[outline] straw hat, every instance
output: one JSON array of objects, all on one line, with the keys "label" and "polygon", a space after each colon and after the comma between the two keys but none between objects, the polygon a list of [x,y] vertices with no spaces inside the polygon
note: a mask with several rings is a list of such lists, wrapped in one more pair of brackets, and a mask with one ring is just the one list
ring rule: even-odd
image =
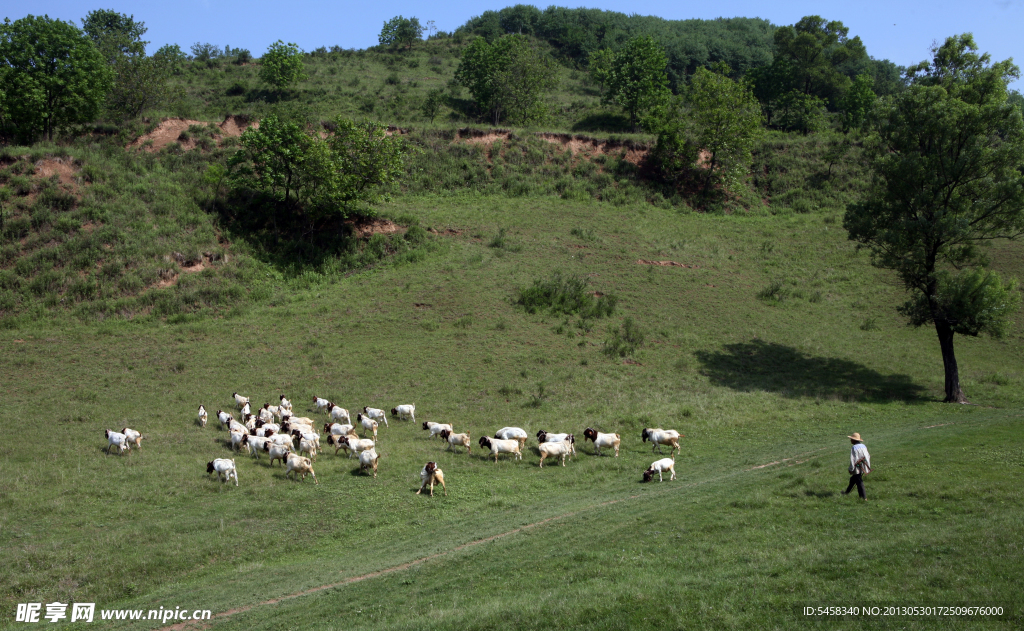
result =
[{"label": "straw hat", "polygon": [[851,435],[847,437],[851,439],[859,442],[863,442],[862,438],[858,432],[855,432]]}]

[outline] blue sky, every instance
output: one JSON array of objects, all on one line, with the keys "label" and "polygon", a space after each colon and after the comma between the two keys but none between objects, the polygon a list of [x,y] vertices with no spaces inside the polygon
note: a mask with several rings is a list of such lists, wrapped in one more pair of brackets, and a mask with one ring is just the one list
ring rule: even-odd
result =
[{"label": "blue sky", "polygon": [[[292,0],[288,2],[220,0],[139,1],[101,0],[95,4],[66,0],[0,0],[1,15],[15,20],[29,13],[78,22],[90,10],[109,7],[146,23],[151,51],[166,43],[177,43],[186,51],[197,41],[248,49],[258,56],[278,38],[310,50],[322,45],[361,49],[375,44],[383,23],[395,15],[416,16],[423,23],[432,19],[440,30],[452,31],[472,16],[518,3],[514,0],[504,2],[451,0],[443,3],[412,1],[369,2]],[[1024,0],[981,0],[977,2],[878,0],[757,2],[750,0],[722,0],[718,2],[672,2],[661,0],[638,2],[598,0],[584,4],[552,3],[561,6],[581,6],[674,19],[733,17],[760,17],[779,25],[792,24],[804,16],[815,14],[845,23],[852,35],[860,35],[872,57],[888,59],[903,66],[929,58],[930,45],[951,35],[972,31],[981,49],[990,53],[995,61],[1013,57],[1019,65],[1024,63]],[[1012,87],[1024,90],[1024,82],[1017,81]]]}]

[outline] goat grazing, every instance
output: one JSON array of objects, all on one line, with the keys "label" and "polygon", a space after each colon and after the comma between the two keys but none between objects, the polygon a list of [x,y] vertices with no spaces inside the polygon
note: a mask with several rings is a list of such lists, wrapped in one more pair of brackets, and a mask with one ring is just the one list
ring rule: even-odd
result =
[{"label": "goat grazing", "polygon": [[197,420],[200,426],[204,428],[207,424],[208,418],[207,412],[204,406],[201,404],[198,409]]},{"label": "goat grazing", "polygon": [[373,472],[373,477],[377,478],[377,469],[380,456],[376,452],[374,448],[369,450],[359,453],[360,469],[372,468]]},{"label": "goat grazing", "polygon": [[649,482],[653,478],[654,472],[658,474],[660,482],[663,481],[662,474],[665,471],[671,471],[670,481],[675,479],[676,475],[674,469],[674,460],[671,458],[664,458],[652,463],[651,467],[644,471],[643,476],[643,482]]},{"label": "goat grazing", "polygon": [[407,404],[405,405],[398,405],[391,410],[393,416],[401,420],[409,420],[415,423],[415,415],[414,417],[415,408],[415,404]]},{"label": "goat grazing", "polygon": [[438,468],[435,462],[428,462],[421,471],[421,486],[417,493],[420,494],[429,484],[429,493],[432,498],[433,494],[433,489],[436,484],[440,484],[444,491],[445,497],[447,494],[442,470]]}]

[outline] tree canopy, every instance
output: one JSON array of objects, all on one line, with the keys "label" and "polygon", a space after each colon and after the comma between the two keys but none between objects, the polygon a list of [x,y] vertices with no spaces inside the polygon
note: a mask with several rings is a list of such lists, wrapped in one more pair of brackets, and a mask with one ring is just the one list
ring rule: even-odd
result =
[{"label": "tree canopy", "polygon": [[992,64],[988,54],[979,54],[971,34],[951,37],[933,50],[933,59],[910,69],[912,85],[880,109],[878,136],[872,148],[874,180],[864,200],[849,206],[843,221],[850,238],[869,250],[874,265],[894,271],[911,297],[900,309],[912,325],[935,324],[945,368],[945,401],[965,402],[953,346],[954,335],[1000,334],[1006,318],[1019,301],[1014,282],[1003,282],[996,273],[985,269],[986,258],[978,245],[997,238],[1016,238],[1024,233],[1024,126],[1020,110],[1008,103],[1007,82],[1019,77],[1019,69],[1009,60]]},{"label": "tree canopy", "polygon": [[407,18],[399,15],[385,23],[379,35],[379,43],[383,46],[403,46],[410,48],[415,41],[421,39],[423,33],[426,29],[422,26],[417,17]]},{"label": "tree canopy", "polygon": [[629,115],[630,123],[634,128],[638,127],[640,115],[664,104],[670,95],[667,76],[665,71],[667,60],[663,49],[652,37],[639,37],[632,40],[614,55],[607,73],[606,81],[608,88],[605,98],[606,102],[620,105]]},{"label": "tree canopy", "polygon": [[261,57],[259,75],[261,80],[275,88],[281,90],[306,77],[303,66],[302,53],[297,44],[291,43],[285,44],[281,39],[269,46],[267,52]]},{"label": "tree canopy", "polygon": [[113,63],[120,57],[129,55],[138,56],[145,55],[145,47],[148,42],[142,41],[142,37],[148,30],[143,22],[136,22],[133,15],[129,16],[112,10],[101,10],[90,11],[82,21],[82,29],[96,45],[109,62]]},{"label": "tree canopy", "polygon": [[111,82],[111,71],[96,45],[73,24],[49,18],[29,15],[12,23],[8,18],[0,27],[0,85],[4,86],[2,109],[11,132],[20,139],[30,141],[41,135],[51,139],[54,133],[73,125],[93,121],[98,114]]},{"label": "tree canopy", "polygon": [[739,77],[749,69],[770,63],[773,55],[773,34],[775,27],[765,20],[756,18],[721,18],[713,20],[667,20],[657,17],[600,10],[551,6],[542,11],[530,5],[517,5],[496,11],[487,11],[467,21],[456,33],[482,36],[490,43],[507,34],[531,35],[549,43],[553,48],[557,57],[569,66],[586,67],[592,53],[604,49],[618,52],[631,40],[641,36],[652,37],[666,52],[666,71],[671,89],[678,92],[698,67],[709,67],[715,63],[726,62]]},{"label": "tree canopy", "polygon": [[510,122],[522,124],[536,121],[545,117],[546,109],[541,97],[554,87],[555,78],[554,65],[551,59],[531,46],[527,37],[522,35],[507,35],[490,44],[483,37],[477,38],[464,49],[454,80],[469,89],[478,107],[490,117],[495,125],[504,119]]},{"label": "tree canopy", "polygon": [[325,137],[301,123],[282,119],[274,114],[263,119],[258,127],[251,127],[241,136],[241,149],[230,159],[234,187],[256,190],[271,198],[286,210],[299,209],[313,221],[334,215],[350,216],[358,202],[374,202],[384,200],[387,195],[383,187],[402,174],[408,149],[403,139],[389,136],[384,125],[379,123],[356,123],[341,116],[332,122]]}]

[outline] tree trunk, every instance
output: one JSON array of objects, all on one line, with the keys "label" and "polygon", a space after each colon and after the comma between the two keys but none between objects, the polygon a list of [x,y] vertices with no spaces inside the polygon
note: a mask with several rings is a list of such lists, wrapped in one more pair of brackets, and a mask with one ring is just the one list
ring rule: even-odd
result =
[{"label": "tree trunk", "polygon": [[945,371],[945,397],[944,402],[968,403],[959,381],[957,362],[955,357],[953,340],[954,332],[948,322],[936,317],[935,322],[936,329],[939,339]]}]

